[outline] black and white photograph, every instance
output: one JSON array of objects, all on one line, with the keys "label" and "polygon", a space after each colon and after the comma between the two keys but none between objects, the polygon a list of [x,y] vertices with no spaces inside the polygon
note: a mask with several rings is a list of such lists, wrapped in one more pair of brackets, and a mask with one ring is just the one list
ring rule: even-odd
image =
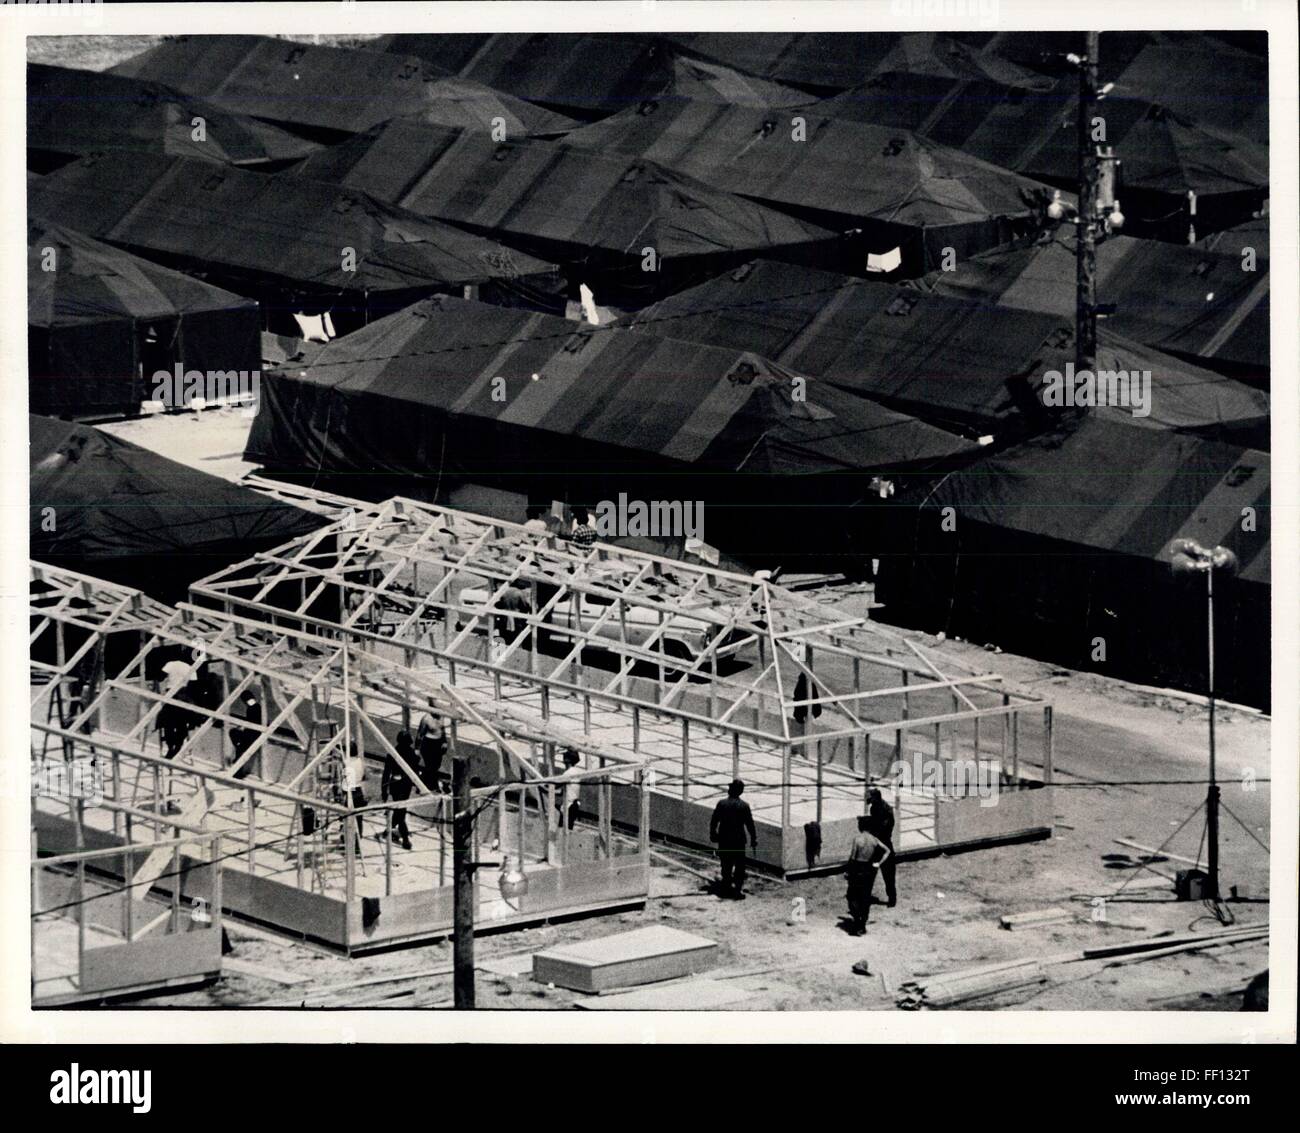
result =
[{"label": "black and white photograph", "polygon": [[[1273,0],[1141,5],[979,1],[660,3],[3,5],[6,433],[4,866],[5,1041],[579,1041],[596,1032],[625,1041],[949,1041],[1295,1043],[1297,813],[1296,8]],[[1210,1072],[1132,1085],[1215,1106],[1250,1104]],[[108,1084],[73,1065],[49,1100],[105,1101]],[[1277,396],[1281,521],[1274,532],[1273,399]]]}]

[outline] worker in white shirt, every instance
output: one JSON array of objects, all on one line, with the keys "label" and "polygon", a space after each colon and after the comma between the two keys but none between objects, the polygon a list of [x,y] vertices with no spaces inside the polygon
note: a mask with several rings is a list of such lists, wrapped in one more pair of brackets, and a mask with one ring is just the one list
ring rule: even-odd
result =
[{"label": "worker in white shirt", "polygon": [[[366,771],[364,753],[345,758],[344,765],[344,780],[350,807],[358,808],[365,806],[367,802],[363,786]],[[361,813],[356,815],[356,825],[358,840],[362,837],[363,822]]]}]

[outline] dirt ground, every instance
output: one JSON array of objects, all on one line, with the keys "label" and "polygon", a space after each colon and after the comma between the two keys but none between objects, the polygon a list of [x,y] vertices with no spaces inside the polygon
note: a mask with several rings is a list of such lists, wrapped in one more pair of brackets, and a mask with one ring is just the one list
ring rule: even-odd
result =
[{"label": "dirt ground", "polygon": [[[898,985],[916,975],[1128,941],[1162,931],[1209,930],[1217,926],[1201,904],[1175,901],[1171,892],[1144,890],[1106,902],[1104,921],[1094,920],[1091,896],[1113,894],[1136,871],[1108,868],[1101,855],[1125,851],[1110,839],[1130,834],[1150,845],[1166,808],[1148,793],[1112,787],[1099,797],[1095,790],[1057,792],[1062,825],[1051,840],[902,863],[898,869],[899,905],[874,909],[866,938],[852,938],[843,931],[844,883],[840,875],[788,882],[752,877],[746,901],[722,901],[686,870],[655,868],[651,899],[643,910],[482,937],[475,944],[479,963],[658,923],[708,937],[722,945],[717,970],[709,973],[751,994],[727,1010],[894,1009]],[[1103,1010],[1218,1009],[1237,1001],[1245,981],[1268,965],[1263,941],[1195,955],[1185,954],[1103,971],[1095,961],[1052,966],[1047,985],[970,1004],[980,1008]],[[444,943],[347,960],[305,946],[250,936],[231,924],[232,958],[306,981],[292,986],[243,971],[230,971],[216,986],[148,1003],[181,1006],[288,1005],[318,1000],[326,989],[373,977],[450,967],[451,947]],[[477,991],[480,1007],[535,1009],[570,1007],[585,996],[533,983],[529,977],[479,972]],[[448,1005],[450,973],[385,986],[365,985],[329,998],[331,1003],[400,1008]],[[1267,896],[1267,859],[1263,851],[1238,831],[1225,838],[1225,884],[1249,884],[1256,898]],[[1070,923],[1009,931],[998,927],[999,915],[1066,905],[1076,916]],[[1230,905],[1239,924],[1266,923],[1269,905],[1256,901]],[[806,923],[790,925],[791,901],[798,896],[806,903]],[[855,975],[851,965],[865,958],[874,976]]]}]

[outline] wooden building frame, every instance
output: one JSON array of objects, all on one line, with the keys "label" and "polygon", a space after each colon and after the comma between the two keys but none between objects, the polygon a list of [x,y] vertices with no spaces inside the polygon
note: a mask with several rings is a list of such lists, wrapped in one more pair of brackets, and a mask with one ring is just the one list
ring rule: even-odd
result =
[{"label": "wooden building frame", "polygon": [[[31,892],[31,1006],[60,1007],[149,994],[217,979],[222,969],[222,835],[190,827],[176,830],[174,836],[141,842],[128,839],[119,845],[54,854],[42,853],[38,824],[32,829]],[[148,865],[148,872],[136,882],[137,866]],[[85,798],[73,800],[79,812],[86,804]]]},{"label": "wooden building frame", "polygon": [[[194,603],[332,639],[342,634],[370,654],[391,656],[407,670],[433,672],[448,686],[512,705],[528,704],[546,722],[562,717],[650,769],[652,833],[708,847],[708,813],[734,777],[746,781],[760,824],[759,863],[792,874],[841,865],[870,788],[891,791],[899,820],[898,848],[902,856],[1051,833],[1052,713],[1050,702],[918,645],[900,633],[778,585],[764,574],[750,576],[599,543],[586,552],[556,535],[401,497],[374,504],[259,479],[254,486],[334,518],[328,526],[194,583]],[[953,772],[966,762],[993,784],[997,799],[979,798]],[[930,767],[930,781],[903,773],[920,759]]]},{"label": "wooden building frame", "polygon": [[[92,762],[101,769],[103,798],[76,813],[52,799],[38,799],[35,816],[43,841],[63,853],[163,839],[170,829],[197,827],[221,833],[228,849],[224,897],[228,910],[351,952],[449,933],[452,923],[451,798],[427,786],[396,749],[394,738],[427,705],[449,722],[452,746],[468,754],[481,785],[474,791],[479,860],[500,862],[501,876],[477,872],[479,922],[498,926],[643,904],[649,885],[648,845],[641,814],[615,831],[614,798],[646,798],[641,765],[558,722],[545,722],[524,706],[505,704],[365,649],[345,635],[329,638],[214,610],[150,605],[153,621],[129,623],[142,639],[126,661],[101,674],[93,690],[56,716],[33,712],[33,750],[46,759]],[[346,788],[342,769],[348,752],[393,759],[415,785],[410,800],[360,803]],[[178,652],[203,663],[211,696],[202,699],[153,676],[158,657]],[[84,610],[42,600],[41,620],[96,635]],[[184,712],[188,725],[170,760],[157,733],[160,718],[167,710]],[[561,782],[556,768],[538,765],[539,755],[575,749],[587,765]],[[558,818],[567,790],[578,794],[584,820],[572,829]],[[239,701],[251,689],[262,707],[263,723],[239,716]],[[412,851],[396,850],[394,826],[410,813]],[[501,882],[511,868],[527,878],[526,893],[506,894]],[[377,850],[362,840],[363,823],[382,834]],[[78,647],[84,656],[104,655],[93,640]],[[237,752],[231,737],[235,728],[251,739]],[[122,595],[104,592],[101,603],[115,610]],[[33,564],[33,587],[48,568]]]}]

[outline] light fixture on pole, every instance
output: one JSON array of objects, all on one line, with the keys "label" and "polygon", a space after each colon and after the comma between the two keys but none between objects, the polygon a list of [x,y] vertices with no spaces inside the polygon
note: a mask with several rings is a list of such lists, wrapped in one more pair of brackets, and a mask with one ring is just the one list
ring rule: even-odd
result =
[{"label": "light fixture on pole", "polygon": [[1217,782],[1215,725],[1216,721],[1214,619],[1214,574],[1220,571],[1230,574],[1237,568],[1237,556],[1230,550],[1221,546],[1208,549],[1191,539],[1176,539],[1169,546],[1171,566],[1176,573],[1204,573],[1206,580],[1207,612],[1207,693],[1209,716],[1209,781],[1206,800],[1208,844],[1208,897],[1217,904],[1220,898],[1218,829],[1219,809],[1219,790]]},{"label": "light fixture on pole", "polygon": [[1096,106],[1114,86],[1110,83],[1098,89],[1099,32],[1086,32],[1083,54],[1070,53],[1064,57],[1079,73],[1077,121],[1078,169],[1078,206],[1062,201],[1060,192],[1056,191],[1046,210],[1047,217],[1056,223],[1068,218],[1077,226],[1076,250],[1076,370],[1094,372],[1096,367],[1096,244],[1107,235],[1122,228],[1125,220],[1116,195],[1120,162],[1111,148],[1099,146],[1093,136]]}]

